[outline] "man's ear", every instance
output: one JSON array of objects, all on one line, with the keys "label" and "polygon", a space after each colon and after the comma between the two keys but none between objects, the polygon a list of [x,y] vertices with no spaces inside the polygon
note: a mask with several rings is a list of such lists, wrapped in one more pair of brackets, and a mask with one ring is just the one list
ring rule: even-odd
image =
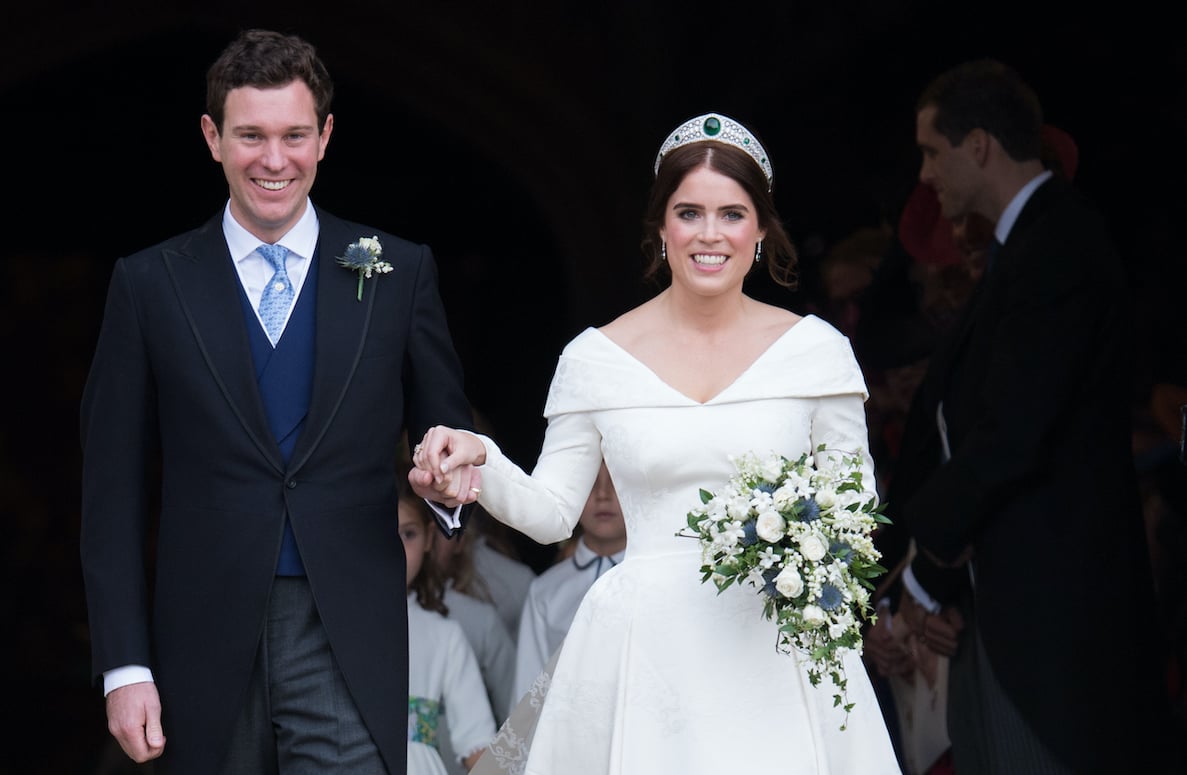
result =
[{"label": "man's ear", "polygon": [[975,128],[969,132],[964,142],[969,143],[969,149],[978,166],[985,166],[990,154],[991,146],[996,142],[995,138],[982,128]]},{"label": "man's ear", "polygon": [[219,148],[219,131],[212,118],[209,114],[204,114],[201,118],[201,128],[204,138],[214,160],[221,163],[221,154]]},{"label": "man's ear", "polygon": [[318,139],[319,145],[318,161],[324,159],[325,152],[328,145],[333,128],[333,114],[328,114]]}]

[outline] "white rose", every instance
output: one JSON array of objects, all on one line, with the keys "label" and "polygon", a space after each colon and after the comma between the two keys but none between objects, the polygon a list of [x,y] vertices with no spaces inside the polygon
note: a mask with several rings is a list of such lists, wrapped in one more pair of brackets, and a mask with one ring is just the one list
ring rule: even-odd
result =
[{"label": "white rose", "polygon": [[796,569],[792,567],[786,567],[775,577],[775,587],[778,592],[788,598],[793,598],[798,596],[802,593],[804,586],[802,578]]},{"label": "white rose", "polygon": [[772,456],[763,461],[760,469],[762,477],[769,482],[777,482],[783,471],[783,464],[782,459],[777,456]]},{"label": "white rose", "polygon": [[824,623],[826,619],[824,611],[818,606],[810,604],[804,607],[802,614],[804,620],[808,625],[817,626]]},{"label": "white rose", "polygon": [[786,524],[783,518],[776,511],[763,511],[756,520],[756,532],[759,538],[769,543],[777,543],[783,536]]},{"label": "white rose", "polygon": [[783,509],[798,498],[794,485],[785,483],[776,490],[772,496],[773,502],[778,508]]},{"label": "white rose", "polygon": [[827,546],[823,540],[815,533],[811,533],[803,536],[799,539],[800,552],[805,559],[815,562],[823,558],[827,551]]},{"label": "white rose", "polygon": [[823,509],[828,509],[833,507],[836,503],[836,493],[830,488],[824,488],[815,493],[815,499],[818,505]]}]

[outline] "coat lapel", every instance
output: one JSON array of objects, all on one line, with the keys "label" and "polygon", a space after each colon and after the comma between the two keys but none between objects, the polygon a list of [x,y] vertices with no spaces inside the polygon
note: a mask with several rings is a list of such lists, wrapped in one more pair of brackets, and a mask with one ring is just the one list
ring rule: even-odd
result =
[{"label": "coat lapel", "polygon": [[218,386],[254,443],[265,457],[281,472],[284,467],[280,453],[269,429],[257,385],[240,296],[241,288],[221,227],[222,211],[195,232],[191,240],[175,250],[164,250],[163,257],[185,316],[192,330],[199,349]]},{"label": "coat lapel", "polygon": [[[974,331],[986,313],[986,297],[999,298],[999,287],[1014,270],[1013,266],[1023,251],[1019,248],[1031,226],[1041,218],[1053,197],[1057,197],[1065,184],[1052,177],[1037,188],[1023,207],[995,261],[993,270],[986,273],[977,284],[951,334],[933,356],[935,368],[928,373],[935,375],[935,381],[927,387],[927,395],[934,413],[935,404],[949,395],[954,380],[958,379],[964,352]],[[997,305],[998,301],[990,301],[989,306]]]},{"label": "coat lapel", "polygon": [[346,393],[362,352],[375,298],[375,282],[364,282],[362,301],[357,298],[358,274],[337,264],[337,260],[345,251],[348,244],[368,235],[352,230],[346,222],[318,209],[319,228],[314,379],[310,407],[305,426],[294,450],[290,472],[300,468],[328,429]]}]

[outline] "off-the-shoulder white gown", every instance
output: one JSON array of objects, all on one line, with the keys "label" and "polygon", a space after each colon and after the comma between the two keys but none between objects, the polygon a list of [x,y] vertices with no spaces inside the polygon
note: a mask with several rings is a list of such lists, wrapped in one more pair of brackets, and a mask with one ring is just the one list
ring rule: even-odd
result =
[{"label": "off-the-shoulder white gown", "polygon": [[544,411],[549,423],[541,455],[530,477],[517,467],[488,438],[480,504],[498,518],[544,544],[570,535],[604,457],[620,498],[628,532],[627,556],[588,591],[557,658],[502,729],[474,772],[523,772],[532,775],[718,775],[735,772],[874,775],[899,772],[882,716],[859,656],[847,659],[848,695],[857,704],[847,720],[833,704],[833,687],[827,680],[815,688],[792,656],[777,652],[775,625],[761,616],[761,600],[751,587],[732,587],[719,595],[713,585],[701,583],[701,556],[697,539],[678,536],[701,488],[719,490],[733,471],[728,454],[775,451],[793,458],[824,443],[833,449],[868,449],[864,414],[865,384],[847,339],[822,320],[809,315],[790,328],[726,389],[702,404],[678,392],[601,332],[588,328],[564,348]]}]

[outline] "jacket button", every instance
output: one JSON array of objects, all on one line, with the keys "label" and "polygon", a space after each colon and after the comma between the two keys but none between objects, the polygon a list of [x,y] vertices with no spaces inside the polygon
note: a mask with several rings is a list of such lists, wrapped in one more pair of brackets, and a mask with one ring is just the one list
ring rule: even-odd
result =
[{"label": "jacket button", "polygon": [[288,481],[286,486],[290,489],[295,489],[297,485],[297,483],[295,479],[293,479]]}]

